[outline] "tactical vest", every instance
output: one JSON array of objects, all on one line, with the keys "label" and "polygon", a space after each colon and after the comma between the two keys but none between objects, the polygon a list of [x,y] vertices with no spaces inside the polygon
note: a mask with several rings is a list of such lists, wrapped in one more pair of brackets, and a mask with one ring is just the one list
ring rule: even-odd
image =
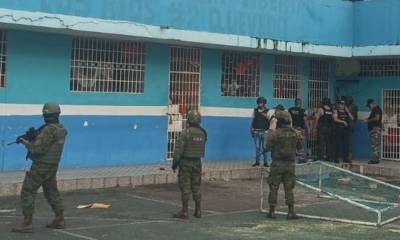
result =
[{"label": "tactical vest", "polygon": [[192,127],[194,126],[187,128],[187,135],[185,141],[183,155],[183,157],[190,158],[200,158],[204,157],[205,153],[205,145],[207,140],[207,136],[205,130],[200,127]]},{"label": "tactical vest", "polygon": [[271,150],[273,161],[295,161],[296,152],[296,148],[298,140],[298,136],[294,129],[290,128],[277,128],[279,129],[275,130],[274,137],[274,143],[275,143],[272,149]]},{"label": "tactical vest", "polygon": [[291,108],[289,111],[292,117],[292,121],[293,127],[298,127],[303,128],[305,127],[305,123],[304,119],[305,113],[304,109],[298,108]]},{"label": "tactical vest", "polygon": [[43,131],[48,128],[53,128],[54,135],[53,136],[53,140],[48,147],[48,151],[46,153],[42,154],[30,154],[29,157],[31,159],[35,162],[40,163],[51,165],[58,165],[61,158],[67,132],[63,125],[59,124],[49,124],[40,129],[39,136],[41,131]]},{"label": "tactical vest", "polygon": [[333,113],[331,108],[327,109],[324,107],[322,108],[324,112],[322,116],[319,119],[318,123],[318,127],[332,127],[333,119]]},{"label": "tactical vest", "polygon": [[253,121],[252,126],[253,129],[268,130],[269,128],[269,122],[263,114],[267,114],[268,110],[269,109],[265,109],[263,112],[259,112],[257,107],[256,109],[255,107],[254,112],[254,117]]},{"label": "tactical vest", "polygon": [[[337,111],[338,116],[338,120],[339,119],[348,123],[349,124],[350,124],[350,120],[349,115],[347,112],[343,111]],[[344,127],[346,126],[342,123],[334,123],[339,127]]]}]

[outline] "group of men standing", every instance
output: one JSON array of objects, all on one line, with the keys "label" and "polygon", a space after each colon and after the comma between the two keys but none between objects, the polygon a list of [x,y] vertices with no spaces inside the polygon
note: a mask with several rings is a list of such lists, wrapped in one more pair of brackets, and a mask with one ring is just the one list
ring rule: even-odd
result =
[{"label": "group of men standing", "polygon": [[[302,103],[301,99],[295,99],[295,106],[291,108],[286,112],[282,105],[278,105],[272,110],[268,110],[266,107],[267,100],[263,97],[257,98],[257,108],[254,109],[253,118],[251,124],[251,133],[254,139],[256,147],[256,162],[252,166],[259,166],[262,156],[264,161],[264,167],[268,167],[267,152],[271,150],[272,162],[268,180],[270,191],[268,201],[270,207],[268,217],[275,218],[275,207],[277,203],[277,198],[279,186],[282,183],[284,187],[286,203],[288,206],[288,211],[287,220],[298,219],[294,211],[294,196],[293,191],[296,179],[295,174],[295,168],[296,156],[300,158],[299,162],[306,162],[303,144],[305,141],[305,136],[309,136],[311,131],[306,128],[312,126],[306,122],[311,119],[316,122],[318,147],[317,156],[314,160],[321,160],[339,163],[340,158],[347,163],[351,163],[352,133],[354,124],[357,119],[358,108],[353,103],[353,97],[344,97],[338,100],[334,106],[328,98],[323,99],[321,106],[315,111],[308,111],[308,114],[302,107]],[[367,99],[367,106],[371,111],[370,116],[363,121],[367,123],[370,136],[373,155],[369,163],[374,164],[379,163],[379,141],[382,117],[382,111],[373,99]],[[311,112],[316,114],[312,116],[308,116]]]},{"label": "group of men standing", "polygon": [[[304,147],[298,150],[296,154],[299,163],[303,163],[310,159],[326,161],[337,163],[341,160],[346,163],[351,163],[352,155],[352,136],[354,131],[354,127],[358,118],[358,107],[354,104],[351,95],[337,99],[336,104],[332,104],[330,98],[324,98],[319,106],[315,109],[305,110],[302,106],[302,99],[296,99],[293,107],[287,109],[291,117],[291,124],[293,128],[301,137],[304,141]],[[265,144],[269,135],[276,127],[276,111],[285,110],[281,104],[272,109],[266,108],[267,100],[263,97],[257,98],[257,106],[254,110],[251,126],[251,133],[255,143],[256,149],[256,160],[253,166],[259,166],[261,160],[264,160],[264,167],[268,167],[268,153],[270,149],[266,148]],[[375,164],[380,162],[380,152],[379,148],[382,119],[382,111],[373,99],[367,99],[367,106],[371,111],[370,116],[363,121],[367,124],[370,135],[371,147],[373,154],[369,164]],[[316,148],[315,155],[311,149],[312,147]],[[309,144],[314,141],[315,145]]]},{"label": "group of men standing", "polygon": [[[310,117],[302,107],[301,99],[295,99],[295,106],[286,111],[281,104],[270,110],[266,108],[267,100],[261,96],[257,101],[257,106],[254,110],[251,126],[251,133],[254,139],[256,147],[256,163],[252,166],[259,166],[262,157],[264,161],[264,167],[268,167],[267,151],[271,151],[272,159],[270,174],[268,180],[270,187],[269,201],[270,209],[268,216],[275,219],[275,209],[279,185],[283,183],[285,191],[285,196],[289,211],[287,216],[288,220],[297,218],[294,209],[295,165],[297,155],[302,163],[306,159],[303,147],[305,132],[309,130],[307,122]],[[57,188],[56,176],[67,132],[63,125],[58,121],[61,112],[59,104],[48,103],[43,106],[43,116],[45,124],[37,130],[37,136],[33,139],[26,139],[27,134],[18,138],[16,141],[26,146],[28,153],[27,157],[32,160],[32,167],[26,174],[21,193],[24,221],[21,225],[11,230],[15,232],[28,233],[32,232],[32,218],[34,211],[34,202],[39,188],[43,187],[44,194],[55,214],[55,219],[46,226],[50,228],[60,229],[65,228],[63,204]],[[204,156],[207,133],[201,126],[201,117],[199,111],[189,111],[188,116],[188,122],[187,127],[179,137],[175,151],[172,167],[174,172],[179,169],[178,177],[181,193],[182,209],[173,217],[183,219],[188,219],[188,204],[191,194],[195,203],[194,217],[201,218],[201,193],[200,189],[202,170],[201,160]],[[317,123],[318,137],[318,151],[317,160],[324,160],[337,162],[340,156],[344,162],[350,162],[352,127],[357,116],[357,109],[352,103],[352,98],[345,98],[337,101],[336,106],[332,106],[329,99],[324,99],[316,112],[315,119]],[[379,163],[379,141],[382,118],[382,111],[373,99],[368,99],[367,104],[371,111],[370,116],[364,120],[368,125],[371,141],[373,156],[369,163]]]}]

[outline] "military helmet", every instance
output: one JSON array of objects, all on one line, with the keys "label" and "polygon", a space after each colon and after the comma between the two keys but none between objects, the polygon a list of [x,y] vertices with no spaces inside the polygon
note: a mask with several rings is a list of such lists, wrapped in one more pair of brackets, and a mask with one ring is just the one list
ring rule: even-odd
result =
[{"label": "military helmet", "polygon": [[277,111],[275,115],[275,116],[279,122],[282,122],[284,124],[291,124],[292,122],[292,118],[289,112],[285,111]]},{"label": "military helmet", "polygon": [[61,112],[61,110],[59,104],[55,103],[50,103],[52,102],[44,104],[43,109],[42,111],[43,115],[60,114]]},{"label": "military helmet", "polygon": [[191,110],[190,112],[189,110],[187,117],[189,124],[200,124],[201,122],[201,116],[199,112],[200,111],[195,110]]},{"label": "military helmet", "polygon": [[257,99],[257,104],[263,103],[264,104],[268,103],[267,102],[267,101],[264,97],[260,97],[258,98]]}]

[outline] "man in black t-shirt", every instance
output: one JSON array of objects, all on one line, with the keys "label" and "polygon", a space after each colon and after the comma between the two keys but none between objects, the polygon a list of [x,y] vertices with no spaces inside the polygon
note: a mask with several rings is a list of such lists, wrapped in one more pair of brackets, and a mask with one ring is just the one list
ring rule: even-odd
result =
[{"label": "man in black t-shirt", "polygon": [[[296,99],[295,102],[295,106],[289,109],[289,112],[292,118],[292,123],[293,127],[303,140],[304,142],[305,134],[305,111],[302,107],[302,100],[300,99]],[[305,158],[305,155],[304,146],[303,148],[296,151],[296,155],[298,163],[302,163],[306,162]]]},{"label": "man in black t-shirt", "polygon": [[372,164],[378,164],[380,161],[380,141],[382,122],[382,110],[377,104],[374,99],[368,99],[367,102],[367,106],[371,111],[369,117],[363,121],[368,124],[368,129],[370,137],[372,153],[372,159],[367,163]]},{"label": "man in black t-shirt", "polygon": [[254,168],[260,165],[261,156],[264,162],[264,167],[268,167],[267,155],[267,151],[265,148],[265,143],[267,138],[269,126],[269,122],[267,114],[268,110],[266,107],[267,100],[263,97],[259,97],[257,100],[257,108],[254,109],[253,116],[251,124],[251,133],[255,143],[256,147],[256,161],[253,165]]}]

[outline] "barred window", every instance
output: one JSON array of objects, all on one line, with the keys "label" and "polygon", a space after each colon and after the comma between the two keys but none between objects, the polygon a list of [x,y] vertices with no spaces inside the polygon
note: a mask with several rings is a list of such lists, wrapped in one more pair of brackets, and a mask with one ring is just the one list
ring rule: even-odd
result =
[{"label": "barred window", "polygon": [[222,61],[221,93],[221,96],[248,97],[258,97],[260,92],[260,56],[257,54],[243,53],[227,52],[223,54]]},{"label": "barred window", "polygon": [[392,76],[400,76],[400,58],[396,58],[392,59],[372,59],[360,60],[361,71],[360,74],[362,76],[371,77]]},{"label": "barred window", "polygon": [[0,88],[4,88],[5,87],[6,77],[6,71],[7,53],[7,36],[5,31],[0,31]]},{"label": "barred window", "polygon": [[144,44],[139,42],[101,39],[87,38],[76,38],[73,40],[72,57],[72,63],[70,87],[70,91],[87,92],[111,92],[134,93],[144,93],[145,61]]},{"label": "barred window", "polygon": [[310,64],[310,78],[308,82],[308,99],[309,101],[308,106],[311,108],[315,108],[319,106],[323,99],[329,97],[329,63],[327,60],[319,59],[311,59]]},{"label": "barred window", "polygon": [[275,56],[275,67],[273,87],[274,89],[274,98],[285,99],[293,99],[301,97],[301,67],[300,63],[299,58],[292,56]]}]

